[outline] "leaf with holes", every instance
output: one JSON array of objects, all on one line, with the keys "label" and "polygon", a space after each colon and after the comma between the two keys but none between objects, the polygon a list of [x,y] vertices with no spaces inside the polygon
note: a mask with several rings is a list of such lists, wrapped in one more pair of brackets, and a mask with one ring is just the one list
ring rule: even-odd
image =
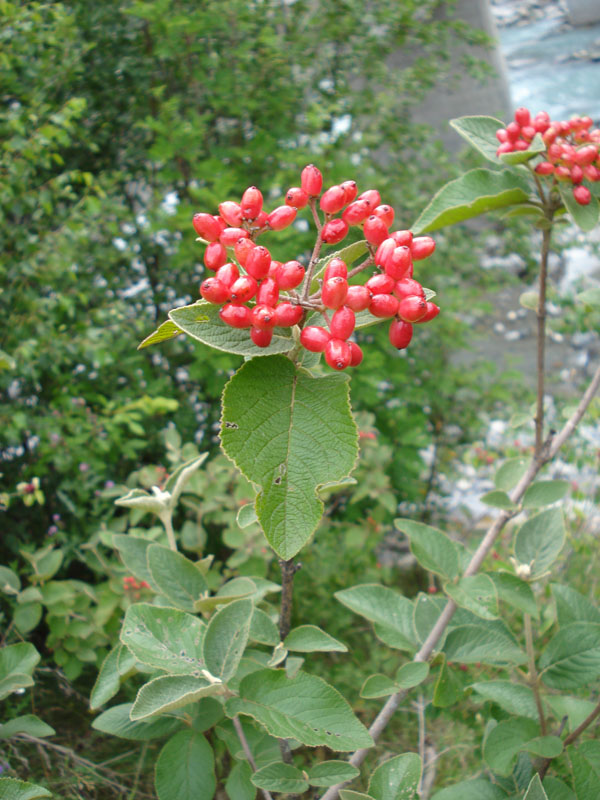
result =
[{"label": "leaf with holes", "polygon": [[357,429],[350,410],[348,379],[340,374],[315,377],[283,356],[248,360],[224,387],[221,444],[226,454],[259,489],[255,504],[259,521],[271,546],[281,558],[290,559],[309,541],[322,516],[323,504],[317,495],[318,486],[343,478],[351,472],[357,459]]}]

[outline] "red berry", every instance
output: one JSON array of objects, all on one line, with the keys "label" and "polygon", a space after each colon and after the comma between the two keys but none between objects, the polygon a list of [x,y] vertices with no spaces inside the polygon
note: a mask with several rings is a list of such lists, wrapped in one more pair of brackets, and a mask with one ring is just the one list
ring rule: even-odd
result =
[{"label": "red berry", "polygon": [[228,227],[222,230],[219,237],[219,241],[226,246],[234,246],[237,241],[241,238],[248,238],[249,235],[247,231],[241,228]]},{"label": "red berry", "polygon": [[393,295],[387,294],[378,294],[373,296],[368,308],[370,313],[374,316],[381,318],[394,317],[398,310],[398,300]]},{"label": "red berry", "polygon": [[323,352],[331,337],[330,333],[325,328],[318,326],[309,326],[302,329],[300,336],[300,341],[304,348],[312,352]]},{"label": "red berry", "polygon": [[257,246],[250,238],[241,238],[234,244],[234,250],[235,256],[240,265],[244,268],[246,263],[249,252]]},{"label": "red berry", "polygon": [[276,279],[280,289],[285,290],[293,289],[299,286],[303,281],[305,274],[305,269],[299,261],[295,260],[291,260],[282,264],[277,271]]},{"label": "red berry", "polygon": [[386,294],[391,294],[395,287],[395,282],[393,278],[386,274],[376,274],[367,280],[365,285],[368,289],[371,295]]},{"label": "red berry", "polygon": [[574,184],[580,184],[584,177],[583,169],[577,164],[571,167],[570,173],[571,179]]},{"label": "red berry", "polygon": [[374,215],[380,217],[388,228],[392,223],[394,219],[395,213],[393,208],[390,205],[384,204],[376,207],[373,212]]},{"label": "red berry", "polygon": [[413,240],[413,233],[409,230],[398,230],[400,231],[395,231],[390,234],[391,238],[393,238],[397,246],[410,246]]},{"label": "red berry", "polygon": [[414,238],[410,246],[413,261],[416,261],[424,259],[430,256],[435,251],[435,241],[429,236],[420,237]]},{"label": "red berry", "polygon": [[520,139],[514,143],[514,149],[517,151],[523,151],[527,150],[529,146],[528,142]]},{"label": "red berry", "polygon": [[330,330],[332,337],[343,340],[347,340],[353,332],[355,327],[355,315],[353,310],[348,307],[343,306],[334,313],[331,319]]},{"label": "red berry", "polygon": [[230,290],[232,302],[236,304],[240,304],[245,303],[254,297],[257,291],[258,287],[257,281],[250,275],[242,275],[233,283]]},{"label": "red berry", "polygon": [[321,209],[327,214],[334,214],[340,211],[346,205],[344,189],[338,185],[334,185],[326,190],[321,197],[320,202]]},{"label": "red berry", "polygon": [[272,260],[269,270],[268,277],[273,278],[277,282],[277,274],[278,270],[281,266],[281,261]]},{"label": "red berry", "polygon": [[506,127],[506,129],[509,141],[516,142],[520,134],[521,130],[521,126],[516,122],[510,122]]},{"label": "red berry", "polygon": [[249,251],[246,259],[245,268],[249,275],[258,280],[265,278],[268,274],[271,263],[271,255],[268,249],[263,246],[257,246]]},{"label": "red berry", "polygon": [[340,307],[344,304],[348,290],[348,283],[346,279],[338,276],[323,282],[321,294],[321,301],[327,308],[336,309]]},{"label": "red berry", "polygon": [[325,269],[323,276],[324,281],[334,277],[338,277],[347,278],[348,271],[346,263],[342,259],[335,257],[329,261]]},{"label": "red berry", "polygon": [[283,302],[275,307],[275,325],[281,327],[290,327],[299,323],[303,315],[303,310],[301,306],[287,302]]},{"label": "red berry", "polygon": [[403,349],[407,347],[412,339],[413,331],[413,327],[410,323],[399,320],[394,320],[391,324],[389,331],[389,338],[391,345],[398,349]]},{"label": "red berry", "polygon": [[222,307],[219,312],[219,315],[223,322],[235,328],[247,328],[251,327],[251,309],[244,305],[239,305],[227,304]]},{"label": "red berry", "polygon": [[301,175],[301,188],[311,197],[317,197],[321,192],[323,180],[322,174],[318,168],[312,164],[309,164],[303,169]]},{"label": "red berry", "polygon": [[530,113],[528,109],[524,107],[519,107],[515,112],[514,117],[515,121],[520,127],[529,126],[531,118]]},{"label": "red berry", "polygon": [[594,145],[587,145],[576,151],[575,157],[576,163],[583,167],[588,165],[595,161],[598,156],[598,148]]},{"label": "red berry", "polygon": [[256,299],[256,304],[271,306],[275,307],[279,297],[279,289],[276,279],[267,276],[260,284],[257,292]]},{"label": "red berry", "polygon": [[371,210],[380,205],[381,203],[381,197],[378,191],[373,189],[369,189],[359,195],[357,199],[367,202]]},{"label": "red berry", "polygon": [[384,268],[387,275],[398,281],[407,276],[412,266],[412,253],[410,247],[406,246],[399,246],[394,249]]},{"label": "red berry", "polygon": [[242,210],[240,205],[232,201],[226,201],[218,205],[220,215],[230,227],[237,227],[241,226],[242,220]]},{"label": "red berry", "polygon": [[553,143],[548,146],[548,159],[552,162],[559,161],[562,157],[562,145],[555,143]]},{"label": "red berry", "polygon": [[550,125],[550,118],[547,112],[542,111],[537,114],[536,115],[533,121],[533,125],[537,132],[544,134]]},{"label": "red berry", "polygon": [[284,205],[278,207],[268,214],[266,222],[271,229],[276,231],[284,229],[294,221],[298,210],[288,205]]},{"label": "red berry", "polygon": [[423,289],[420,283],[410,278],[403,278],[397,282],[394,291],[395,296],[400,300],[401,300],[409,296],[419,296],[423,298],[425,297]]},{"label": "red berry", "polygon": [[324,242],[330,244],[335,244],[344,239],[348,232],[348,224],[342,219],[338,218],[329,221],[324,224],[321,233],[321,237]]},{"label": "red berry", "polygon": [[365,237],[369,243],[376,246],[380,245],[383,241],[389,237],[388,229],[384,221],[379,217],[373,214],[365,220],[363,229]]},{"label": "red berry", "polygon": [[261,210],[258,216],[254,222],[254,227],[260,229],[264,228],[266,226],[268,217],[267,213],[263,210]]},{"label": "red berry", "polygon": [[529,125],[522,128],[521,134],[524,139],[529,142],[534,138],[537,132],[533,126]]},{"label": "red berry", "polygon": [[348,205],[342,214],[342,219],[350,226],[359,224],[365,220],[370,214],[370,206],[366,201],[356,200]]},{"label": "red berry", "polygon": [[354,285],[349,287],[345,301],[345,305],[357,312],[367,309],[371,301],[371,294],[368,288],[363,285]]},{"label": "red berry", "polygon": [[350,365],[352,358],[352,352],[348,343],[340,339],[332,338],[326,344],[324,352],[326,361],[329,366],[338,371],[344,370]]},{"label": "red berry", "polygon": [[209,302],[215,304],[222,304],[229,298],[229,288],[216,278],[208,278],[202,282],[200,289],[200,293],[203,298]]},{"label": "red berry", "polygon": [[558,165],[555,167],[554,174],[558,181],[571,181],[571,175],[569,167],[565,165]]},{"label": "red berry", "polygon": [[594,165],[588,165],[583,168],[584,177],[588,180],[592,182],[596,182],[596,181],[600,180],[600,169]]},{"label": "red berry", "polygon": [[255,345],[262,348],[268,347],[271,342],[273,334],[273,331],[269,329],[255,327],[251,327],[250,336]]},{"label": "red berry", "polygon": [[573,194],[574,198],[578,204],[582,205],[586,205],[590,203],[592,195],[589,189],[584,186],[580,185],[573,188]]},{"label": "red berry", "polygon": [[198,235],[209,242],[215,242],[219,237],[221,228],[218,222],[212,215],[204,213],[198,213],[194,215],[192,222],[195,229]]},{"label": "red berry", "polygon": [[253,185],[245,190],[242,197],[241,206],[242,218],[246,220],[255,220],[262,210],[263,198],[262,194],[258,188]]},{"label": "red berry", "polygon": [[227,253],[225,247],[219,242],[213,242],[208,245],[204,254],[204,262],[207,268],[215,271],[220,267],[227,262]]},{"label": "red berry", "polygon": [[348,180],[339,185],[344,190],[345,196],[345,205],[351,203],[355,198],[357,194],[357,187],[356,182],[352,180]]},{"label": "red berry", "polygon": [[508,135],[506,129],[502,128],[496,131],[496,136],[498,140],[501,144],[506,143],[508,140]]},{"label": "red berry", "polygon": [[351,353],[351,360],[349,366],[354,367],[359,366],[363,359],[363,354],[362,350],[359,345],[354,342],[349,342]]},{"label": "red berry", "polygon": [[226,286],[228,290],[230,289],[232,284],[239,278],[239,271],[237,266],[232,262],[228,262],[218,269],[215,276],[222,284]]},{"label": "red berry", "polygon": [[424,317],[427,312],[427,304],[423,297],[417,296],[408,296],[399,301],[397,312],[399,317],[406,322],[413,323]]},{"label": "red berry", "polygon": [[269,330],[275,327],[276,322],[275,315],[275,307],[260,304],[262,305],[255,305],[252,311],[252,325],[256,328]]},{"label": "red berry", "polygon": [[548,146],[552,145],[555,141],[558,135],[558,130],[554,127],[548,127],[544,132],[542,136],[544,143]]},{"label": "red berry", "polygon": [[436,317],[440,312],[441,308],[434,303],[428,301],[426,304],[427,310],[424,316],[420,319],[415,322],[418,324],[425,323],[430,321]]},{"label": "red berry", "polygon": [[499,148],[496,151],[496,155],[498,156],[504,153],[512,152],[515,148],[513,143],[509,142],[504,142],[506,143],[501,144]]},{"label": "red berry", "polygon": [[554,170],[554,166],[551,162],[547,161],[541,161],[535,168],[535,173],[542,175],[548,175],[553,174]]},{"label": "red berry", "polygon": [[388,237],[378,246],[374,259],[376,265],[384,268],[389,258],[393,253],[396,247],[395,239]]},{"label": "red berry", "polygon": [[285,204],[298,209],[302,209],[308,205],[309,197],[306,191],[299,187],[292,187],[287,191],[285,199]]}]

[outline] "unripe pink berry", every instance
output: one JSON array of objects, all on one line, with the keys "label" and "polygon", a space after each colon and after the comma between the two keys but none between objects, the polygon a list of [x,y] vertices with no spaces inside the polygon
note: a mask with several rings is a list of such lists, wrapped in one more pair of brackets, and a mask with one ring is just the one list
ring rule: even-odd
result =
[{"label": "unripe pink berry", "polygon": [[276,279],[280,289],[285,290],[293,289],[299,286],[303,281],[305,274],[305,269],[299,261],[295,260],[291,260],[282,264],[278,270]]},{"label": "unripe pink berry", "polygon": [[230,290],[232,303],[239,305],[240,304],[245,303],[254,297],[258,289],[257,281],[251,275],[242,275],[233,283]]},{"label": "unripe pink berry", "polygon": [[513,152],[515,148],[514,143],[507,141],[499,146],[496,151],[496,155],[498,156],[505,153]]},{"label": "unripe pink berry", "polygon": [[390,344],[398,349],[405,349],[410,343],[413,333],[413,327],[410,323],[399,320],[395,320],[390,324],[389,335]]},{"label": "unripe pink berry", "polygon": [[251,309],[244,305],[238,305],[228,304],[220,308],[219,315],[223,322],[234,328],[247,328],[251,327]]},{"label": "unripe pink berry", "polygon": [[374,316],[381,318],[394,317],[398,310],[398,301],[393,295],[387,294],[375,294],[372,298],[368,308],[370,313]]},{"label": "unripe pink berry", "polygon": [[306,191],[299,187],[292,187],[286,192],[285,203],[287,205],[298,209],[302,209],[308,205],[309,197]]},{"label": "unripe pink berry", "polygon": [[268,329],[256,327],[251,327],[250,336],[255,345],[262,348],[268,347],[271,342],[273,334],[272,329]]},{"label": "unripe pink berry", "polygon": [[346,205],[345,198],[345,191],[340,185],[334,185],[326,190],[321,197],[320,202],[321,209],[327,214],[334,214],[340,211]]},{"label": "unripe pink berry", "polygon": [[271,262],[271,254],[267,248],[259,245],[249,251],[246,259],[245,268],[249,275],[258,280],[265,278],[268,274]]},{"label": "unripe pink berry", "polygon": [[239,271],[237,266],[232,262],[228,262],[218,269],[215,277],[229,290],[234,282],[239,278]]},{"label": "unripe pink berry", "polygon": [[430,256],[435,251],[435,242],[432,237],[426,236],[414,238],[410,246],[413,261],[416,261],[424,259]]},{"label": "unripe pink berry", "polygon": [[279,288],[276,280],[270,277],[266,277],[260,284],[257,292],[256,299],[257,304],[275,307],[279,298]]},{"label": "unripe pink berry", "polygon": [[276,321],[275,308],[271,306],[261,304],[259,305],[255,305],[252,311],[252,325],[257,328],[270,330],[275,327]]},{"label": "unripe pink berry", "polygon": [[340,184],[345,194],[345,205],[351,203],[355,198],[357,194],[357,187],[356,182],[352,180],[348,180]]},{"label": "unripe pink berry", "polygon": [[323,275],[323,281],[326,281],[331,278],[338,277],[347,278],[348,272],[347,265],[342,259],[335,257],[328,262]]},{"label": "unripe pink berry", "polygon": [[300,336],[300,341],[304,348],[312,352],[323,352],[331,337],[330,333],[325,328],[318,326],[309,326],[302,329]]},{"label": "unripe pink berry", "polygon": [[406,322],[413,323],[424,317],[427,312],[427,304],[423,297],[419,296],[409,296],[399,301],[397,313],[400,318]]},{"label": "unripe pink berry", "polygon": [[348,225],[342,218],[336,218],[325,223],[321,231],[321,237],[324,242],[330,244],[336,244],[344,239],[348,232]]},{"label": "unripe pink berry", "polygon": [[348,283],[346,279],[339,276],[328,279],[329,280],[323,282],[321,293],[321,301],[327,308],[336,309],[340,307],[344,304],[348,290]]},{"label": "unripe pink berry", "polygon": [[204,254],[204,262],[207,268],[215,271],[227,262],[227,255],[226,248],[219,242],[212,242],[207,247]]},{"label": "unripe pink berry", "polygon": [[353,310],[346,306],[341,306],[333,315],[331,319],[330,330],[332,337],[343,340],[347,340],[353,332],[355,327],[355,314]]},{"label": "unripe pink berry", "polygon": [[357,225],[364,221],[370,214],[370,206],[366,201],[356,200],[354,202],[350,203],[342,213],[342,218],[349,226],[353,225]]},{"label": "unripe pink berry", "polygon": [[309,164],[303,169],[301,175],[301,188],[311,197],[317,197],[321,192],[323,180],[322,174],[318,168],[312,164]]},{"label": "unripe pink berry", "polygon": [[200,295],[206,300],[211,303],[220,305],[225,302],[229,297],[229,288],[216,278],[208,278],[203,281],[200,287]]},{"label": "unripe pink berry", "polygon": [[335,370],[340,371],[344,370],[350,365],[352,358],[352,352],[348,343],[340,339],[332,338],[327,343],[325,347],[324,354],[326,363]]},{"label": "unripe pink berry", "polygon": [[373,214],[365,220],[363,230],[365,237],[369,243],[375,246],[380,245],[383,241],[389,237],[388,229],[384,221],[379,217]]},{"label": "unripe pink berry", "polygon": [[221,229],[219,224],[215,218],[212,215],[204,213],[198,213],[194,215],[192,222],[197,235],[209,242],[218,241]]},{"label": "unripe pink berry", "polygon": [[290,327],[299,323],[303,315],[303,310],[301,306],[287,302],[282,302],[275,307],[275,325],[282,327]]},{"label": "unripe pink berry", "polygon": [[258,188],[253,185],[245,190],[242,196],[241,205],[242,218],[251,221],[256,219],[262,210],[263,198],[262,194]]},{"label": "unripe pink berry", "polygon": [[589,189],[584,186],[580,185],[573,188],[573,194],[574,198],[578,204],[583,205],[587,205],[590,203],[592,195]]},{"label": "unripe pink berry", "polygon": [[386,274],[376,274],[367,280],[365,285],[368,289],[371,295],[384,294],[391,294],[395,287],[395,282],[393,278]]},{"label": "unripe pink berry", "polygon": [[241,228],[228,227],[222,230],[219,236],[219,241],[225,246],[234,246],[237,241],[241,238],[248,238],[249,235],[247,231]]},{"label": "unripe pink berry", "polygon": [[242,222],[242,210],[240,205],[232,201],[226,201],[219,204],[219,211],[220,215],[229,227],[240,227]]},{"label": "unripe pink berry", "polygon": [[267,216],[267,224],[271,229],[276,231],[284,229],[294,221],[297,213],[297,209],[288,205],[284,205],[276,208]]},{"label": "unripe pink berry", "polygon": [[363,359],[363,354],[362,350],[359,345],[354,342],[348,342],[351,352],[351,356],[350,367],[354,367],[359,366]]}]

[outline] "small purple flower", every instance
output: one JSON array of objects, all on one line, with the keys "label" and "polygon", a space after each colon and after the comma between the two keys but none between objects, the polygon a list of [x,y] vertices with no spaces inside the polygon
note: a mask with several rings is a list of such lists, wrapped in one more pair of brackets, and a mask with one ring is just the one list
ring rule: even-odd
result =
[{"label": "small purple flower", "polygon": [[54,523],[58,523],[61,519],[61,515],[57,513],[55,513],[52,515],[52,519]]},{"label": "small purple flower", "polygon": [[88,471],[89,471],[90,467],[88,463],[84,462],[79,463],[79,468],[80,472],[84,473]]},{"label": "small purple flower", "polygon": [[107,480],[105,483],[105,489],[111,489],[115,487],[115,482],[111,480]]},{"label": "small purple flower", "polygon": [[58,528],[56,525],[52,525],[48,528],[47,535],[49,536],[53,536],[58,532]]}]

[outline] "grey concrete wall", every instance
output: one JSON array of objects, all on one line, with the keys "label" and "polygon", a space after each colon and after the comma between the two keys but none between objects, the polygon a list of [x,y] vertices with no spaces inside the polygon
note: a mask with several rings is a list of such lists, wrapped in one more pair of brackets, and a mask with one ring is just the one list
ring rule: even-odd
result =
[{"label": "grey concrete wall", "polygon": [[574,25],[585,25],[600,22],[600,0],[566,0],[567,9],[569,21]]}]

